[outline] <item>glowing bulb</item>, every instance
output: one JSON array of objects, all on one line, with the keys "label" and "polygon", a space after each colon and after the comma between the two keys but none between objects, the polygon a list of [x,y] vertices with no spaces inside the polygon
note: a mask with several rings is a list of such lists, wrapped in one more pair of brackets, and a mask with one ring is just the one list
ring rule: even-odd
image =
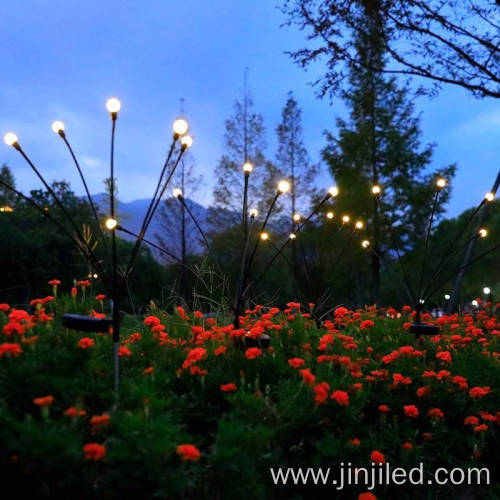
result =
[{"label": "glowing bulb", "polygon": [[344,215],[342,218],[343,223],[348,223],[350,221],[350,217],[348,215]]},{"label": "glowing bulb", "polygon": [[489,193],[486,193],[485,197],[486,201],[490,202],[494,200],[495,196],[496,195],[492,192],[487,192]]},{"label": "glowing bulb", "polygon": [[485,287],[483,288],[483,292],[485,295],[489,295],[491,293],[491,289],[489,287]]},{"label": "glowing bulb", "polygon": [[472,306],[477,307],[478,307],[478,301],[476,300],[472,300],[472,303],[471,301]]},{"label": "glowing bulb", "polygon": [[329,188],[328,193],[330,197],[336,197],[339,193],[339,189],[335,186],[333,186]]},{"label": "glowing bulb", "polygon": [[291,233],[289,237],[291,240],[295,240],[296,239],[296,235],[295,233]]},{"label": "glowing bulb", "polygon": [[381,193],[381,187],[378,185],[373,185],[371,190],[374,195],[377,195]]},{"label": "glowing bulb", "polygon": [[59,134],[59,133],[64,131],[65,127],[64,123],[61,121],[54,121],[52,124],[52,129],[54,133]]},{"label": "glowing bulb", "polygon": [[111,231],[112,230],[113,230],[117,227],[118,223],[116,219],[112,218],[108,218],[107,220],[106,218],[105,224],[106,228]]},{"label": "glowing bulb", "polygon": [[488,236],[488,230],[486,228],[483,228],[479,229],[478,233],[481,238],[484,238]]},{"label": "glowing bulb", "polygon": [[182,197],[183,194],[181,189],[179,188],[175,188],[173,191],[173,196],[178,199]]},{"label": "glowing bulb", "polygon": [[301,215],[298,213],[294,213],[293,215],[293,219],[295,222],[299,222],[301,219]]},{"label": "glowing bulb", "polygon": [[98,274],[96,273],[95,273],[91,276],[95,279],[99,278],[98,277]]},{"label": "glowing bulb", "polygon": [[121,108],[121,102],[116,98],[111,98],[107,100],[106,105],[107,110],[112,114],[116,115],[120,110]]},{"label": "glowing bulb", "polygon": [[253,170],[253,164],[249,162],[245,162],[243,166],[243,170],[245,174],[250,174]]},{"label": "glowing bulb", "polygon": [[441,189],[445,187],[447,184],[447,183],[446,179],[442,178],[438,178],[436,182],[436,186]]},{"label": "glowing bulb", "polygon": [[4,141],[8,146],[12,146],[18,142],[18,138],[17,137],[14,133],[10,132],[9,132],[4,135]]},{"label": "glowing bulb", "polygon": [[260,235],[260,238],[264,241],[268,240],[269,236],[270,235],[266,232],[262,232]]},{"label": "glowing bulb", "polygon": [[181,146],[183,151],[184,151],[191,147],[193,142],[193,141],[192,137],[188,135],[184,135],[181,140]]},{"label": "glowing bulb", "polygon": [[249,210],[249,214],[251,218],[256,218],[258,215],[258,210],[254,208],[253,208]]},{"label": "glowing bulb", "polygon": [[332,219],[334,218],[334,212],[330,211],[326,213],[326,217],[331,220]]},{"label": "glowing bulb", "polygon": [[362,229],[364,227],[364,223],[361,221],[357,221],[355,224],[356,229]]},{"label": "glowing bulb", "polygon": [[449,294],[445,294],[444,296],[445,300],[450,300],[451,296]]},{"label": "glowing bulb", "polygon": [[289,181],[283,180],[279,182],[278,187],[278,191],[282,194],[288,192],[290,188],[290,183],[288,182]]},{"label": "glowing bulb", "polygon": [[419,303],[422,304],[426,303],[425,302],[425,300],[423,299],[419,299]]},{"label": "glowing bulb", "polygon": [[361,245],[363,248],[367,248],[371,245],[370,244],[369,240],[363,240],[361,244]]},{"label": "glowing bulb", "polygon": [[177,138],[184,135],[188,132],[189,127],[188,123],[185,119],[181,118],[179,118],[175,120],[173,124],[173,128],[174,136]]}]

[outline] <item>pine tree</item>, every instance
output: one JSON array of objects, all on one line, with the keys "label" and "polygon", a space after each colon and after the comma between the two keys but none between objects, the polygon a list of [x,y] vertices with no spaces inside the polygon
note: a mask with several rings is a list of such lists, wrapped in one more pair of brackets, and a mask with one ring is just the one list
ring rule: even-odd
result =
[{"label": "pine tree", "polygon": [[[3,185],[0,185],[0,207],[12,207],[15,203],[16,199],[16,195],[11,191]],[[0,180],[4,183],[10,186],[15,188],[15,180],[11,170],[5,163],[0,169]]]},{"label": "pine tree", "polygon": [[[361,25],[355,25],[357,57],[364,62],[351,68],[348,87],[343,93],[343,98],[350,110],[350,120],[337,120],[338,136],[328,135],[328,145],[324,151],[324,157],[341,191],[341,195],[336,203],[340,210],[365,220],[368,224],[368,236],[372,242],[371,265],[371,301],[376,303],[379,297],[381,256],[391,248],[396,233],[402,250],[412,248],[423,237],[430,210],[433,186],[432,180],[438,173],[424,174],[431,161],[434,145],[421,146],[419,119],[414,112],[414,107],[406,88],[399,87],[395,78],[389,78],[380,72],[376,73],[369,68],[384,66],[384,45],[381,36],[383,19],[379,11],[379,2],[362,2],[365,15]],[[441,197],[437,210],[438,217],[442,214],[449,195],[448,189]],[[375,185],[380,185],[383,193],[378,203],[370,189]],[[440,170],[439,174],[451,179],[455,169],[453,165]]]},{"label": "pine tree", "polygon": [[308,210],[308,204],[313,188],[313,182],[318,170],[317,166],[311,163],[303,141],[302,112],[292,93],[290,91],[281,115],[281,120],[276,129],[278,141],[278,149],[276,157],[276,163],[282,174],[289,179],[291,186],[287,216],[290,215],[291,226],[293,230],[293,215]]},{"label": "pine tree", "polygon": [[276,190],[276,182],[278,178],[278,170],[274,164],[265,157],[266,143],[264,137],[265,131],[262,115],[254,111],[254,103],[246,84],[245,78],[245,86],[242,98],[234,103],[232,116],[226,120],[224,139],[224,153],[221,157],[215,169],[215,185],[213,193],[214,204],[211,211],[211,222],[214,229],[218,230],[225,229],[236,224],[240,221],[243,202],[244,183],[243,164],[249,162],[253,164],[253,170],[250,176],[248,198],[248,208],[256,207],[261,213],[267,211],[268,206]]}]

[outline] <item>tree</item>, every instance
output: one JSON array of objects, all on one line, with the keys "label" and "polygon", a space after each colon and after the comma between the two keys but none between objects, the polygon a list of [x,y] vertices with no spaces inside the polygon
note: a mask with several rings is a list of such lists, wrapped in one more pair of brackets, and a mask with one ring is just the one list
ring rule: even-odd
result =
[{"label": "tree", "polygon": [[[318,171],[317,166],[312,164],[303,142],[302,112],[292,93],[290,91],[281,115],[281,120],[276,129],[278,141],[278,149],[276,157],[276,163],[283,175],[289,179],[291,186],[287,216],[289,220],[291,233],[296,229],[298,222],[294,217],[307,209],[313,187],[312,184]],[[297,242],[292,240],[292,262],[294,269],[298,269]]]},{"label": "tree", "polygon": [[276,129],[278,141],[278,149],[276,157],[276,164],[285,177],[289,179],[291,184],[290,197],[289,213],[293,230],[293,215],[297,212],[307,208],[314,179],[318,171],[317,166],[311,163],[306,149],[303,142],[302,112],[292,93],[290,91],[285,105],[282,111],[281,120]]},{"label": "tree", "polygon": [[[12,207],[15,203],[16,199],[16,195],[2,184],[0,186],[0,207]],[[5,163],[0,169],[0,180],[4,183],[10,186],[15,188],[15,180],[11,170]]]},{"label": "tree", "polygon": [[[431,201],[435,188],[435,179],[441,175],[451,180],[456,167],[452,165],[430,174],[425,173],[432,157],[433,145],[420,146],[419,116],[415,116],[413,103],[409,98],[407,88],[399,87],[394,76],[389,78],[381,72],[373,71],[372,67],[384,67],[386,48],[383,40],[384,20],[374,9],[373,3],[369,3],[356,29],[357,37],[355,42],[356,58],[364,63],[350,68],[349,88],[341,93],[350,110],[350,121],[337,120],[338,135],[327,134],[328,144],[323,154],[343,194],[336,202],[338,209],[351,215],[366,220],[368,235],[372,243],[371,262],[371,302],[377,302],[379,298],[381,257],[396,245],[399,251],[406,251],[416,247],[424,239],[432,205]],[[442,215],[449,193],[448,187],[437,200],[435,220]],[[374,185],[381,185],[382,196],[373,196],[371,190]]]},{"label": "tree", "polygon": [[[302,30],[308,30],[307,40],[316,43],[313,48],[307,47],[295,51],[290,54],[298,64],[305,67],[320,60],[326,60],[327,70],[324,75],[316,81],[321,95],[340,95],[343,86],[351,70],[369,70],[378,74],[401,75],[408,78],[421,77],[433,83],[432,88],[419,87],[420,92],[432,92],[437,90],[441,84],[450,84],[464,88],[478,96],[500,97],[500,1],[487,0],[283,0],[282,10],[288,17],[288,24],[297,26]],[[363,21],[366,9],[372,9],[381,20],[380,40],[388,59],[387,64],[362,59],[355,45],[364,29]]]},{"label": "tree", "polygon": [[[172,180],[171,185],[181,190],[185,204],[172,197],[167,198],[162,204],[156,216],[160,224],[161,232],[156,233],[155,237],[160,245],[180,260],[178,291],[186,299],[190,290],[187,284],[186,266],[188,261],[188,256],[199,252],[201,241],[199,232],[191,217],[187,212],[185,203],[200,223],[204,223],[196,212],[196,205],[190,200],[198,189],[203,179],[203,175],[196,175],[194,159],[189,151],[183,155]],[[174,263],[175,259],[161,255],[168,264]]]},{"label": "tree", "polygon": [[213,193],[214,204],[211,211],[211,222],[214,229],[219,230],[235,224],[240,220],[243,203],[244,181],[243,164],[250,161],[253,165],[253,170],[250,176],[248,196],[248,206],[257,208],[261,213],[267,211],[268,206],[276,190],[276,182],[278,170],[274,164],[265,157],[264,152],[266,145],[264,137],[265,132],[262,115],[253,111],[254,103],[246,84],[246,79],[242,99],[235,101],[233,108],[233,115],[226,120],[224,139],[224,153],[221,157],[215,169],[215,187]]}]

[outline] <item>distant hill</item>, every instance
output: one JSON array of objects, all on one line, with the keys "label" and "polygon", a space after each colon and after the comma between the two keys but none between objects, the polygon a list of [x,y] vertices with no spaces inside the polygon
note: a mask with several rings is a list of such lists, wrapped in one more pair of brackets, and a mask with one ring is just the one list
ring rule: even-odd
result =
[{"label": "distant hill", "polygon": [[[142,222],[152,199],[138,199],[128,202],[118,201],[117,210],[120,222],[124,227],[135,233],[139,233]],[[155,234],[162,234],[164,238],[173,240],[173,246],[179,245],[179,233],[175,231],[168,233],[161,226],[157,211],[146,233],[146,238],[157,243]],[[192,213],[204,231],[207,231],[207,217],[208,209],[197,203],[186,198],[186,203]],[[103,193],[91,196],[95,203],[101,208],[104,213],[108,211],[104,208],[107,195]],[[133,241],[133,237],[125,233],[121,233],[121,237],[128,240]],[[200,252],[204,249],[200,244],[196,251]],[[172,203],[179,203],[172,199]]]}]

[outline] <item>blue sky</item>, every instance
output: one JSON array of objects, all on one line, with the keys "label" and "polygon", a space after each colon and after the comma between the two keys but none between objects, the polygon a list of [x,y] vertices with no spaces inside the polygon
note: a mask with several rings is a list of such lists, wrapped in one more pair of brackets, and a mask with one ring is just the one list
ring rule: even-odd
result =
[{"label": "blue sky", "polygon": [[[268,137],[268,153],[274,157],[275,143],[274,130],[288,91],[293,91],[304,112],[305,141],[313,160],[319,160],[319,152],[324,145],[323,130],[333,130],[336,117],[346,115],[343,103],[318,100],[308,83],[320,75],[321,67],[305,71],[295,66],[284,52],[302,46],[304,35],[293,28],[279,28],[284,19],[272,0],[186,0],[182,2],[167,0],[100,0],[5,0],[0,3],[0,51],[2,70],[0,89],[0,132],[13,131],[48,179],[67,179],[78,194],[82,190],[62,143],[49,127],[54,119],[65,121],[69,138],[80,159],[92,192],[102,191],[102,181],[108,174],[109,120],[104,105],[108,96],[120,97],[122,104],[117,139],[117,170],[120,198],[126,201],[151,196],[166,148],[170,140],[171,123],[178,113],[180,97],[184,97],[194,139],[193,153],[206,182],[196,198],[205,205],[210,200],[213,168],[222,151],[225,118],[231,113],[233,101],[241,92],[245,67],[249,67],[249,82],[257,108],[264,116]],[[500,103],[492,99],[476,100],[460,89],[446,87],[435,99],[418,98],[417,108],[422,114],[423,140],[437,143],[433,167],[456,162],[459,167],[449,213],[453,215],[478,202],[492,184],[499,166]],[[1,145],[0,163],[7,162],[13,169],[19,186],[26,190],[39,187],[33,174],[14,151]],[[325,171],[319,181],[322,186],[332,182]]]}]

